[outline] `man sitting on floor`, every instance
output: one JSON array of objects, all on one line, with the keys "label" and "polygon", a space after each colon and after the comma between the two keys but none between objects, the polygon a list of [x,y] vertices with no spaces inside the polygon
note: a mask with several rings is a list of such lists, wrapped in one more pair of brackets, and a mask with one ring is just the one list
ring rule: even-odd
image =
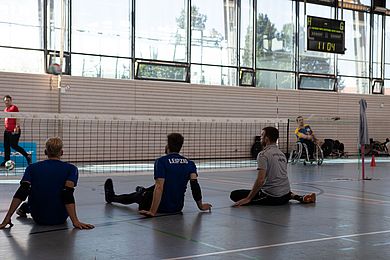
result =
[{"label": "man sitting on floor", "polygon": [[201,190],[197,178],[198,174],[194,163],[179,154],[183,144],[184,140],[183,136],[178,133],[172,133],[167,136],[168,143],[165,149],[166,155],[159,158],[155,161],[154,168],[154,173],[155,185],[145,189],[145,188],[138,186],[135,193],[128,194],[116,195],[114,191],[112,179],[107,179],[104,186],[105,190],[105,199],[107,203],[115,202],[125,204],[139,203],[139,213],[151,217],[159,213],[180,213],[184,205],[184,197],[189,180],[193,197],[199,209],[203,211],[211,210],[212,205],[208,203],[202,203],[202,199]]},{"label": "man sitting on floor", "polygon": [[267,205],[280,205],[288,203],[290,199],[296,200],[302,203],[315,203],[317,194],[313,193],[302,196],[300,196],[292,192],[291,193],[289,180],[287,174],[287,160],[284,154],[279,149],[276,144],[277,140],[279,137],[279,130],[273,127],[266,127],[262,129],[261,138],[262,144],[264,148],[259,154],[257,158],[258,166],[258,176],[251,190],[238,190],[232,191],[230,196],[231,200],[235,202],[234,206],[239,206],[248,204]]},{"label": "man sitting on floor", "polygon": [[0,225],[0,229],[4,228],[8,225],[12,227],[11,217],[20,204],[28,197],[28,203],[23,203],[16,213],[26,218],[26,214],[30,213],[33,219],[37,224],[44,225],[54,225],[63,224],[69,216],[75,228],[84,229],[90,229],[95,227],[93,225],[80,222],[76,214],[75,202],[73,192],[78,180],[78,170],[76,166],[59,160],[63,154],[63,142],[59,137],[49,138],[46,142],[45,153],[49,159],[32,164],[27,167],[19,187],[14,196],[8,211],[3,221]]}]

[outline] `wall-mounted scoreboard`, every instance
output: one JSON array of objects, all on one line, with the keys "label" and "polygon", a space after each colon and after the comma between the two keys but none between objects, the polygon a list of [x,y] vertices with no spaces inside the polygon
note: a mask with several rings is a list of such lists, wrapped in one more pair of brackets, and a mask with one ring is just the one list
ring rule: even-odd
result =
[{"label": "wall-mounted scoreboard", "polygon": [[314,51],[343,54],[345,53],[345,21],[325,18],[311,16],[307,16],[306,20],[307,26],[307,50]]}]

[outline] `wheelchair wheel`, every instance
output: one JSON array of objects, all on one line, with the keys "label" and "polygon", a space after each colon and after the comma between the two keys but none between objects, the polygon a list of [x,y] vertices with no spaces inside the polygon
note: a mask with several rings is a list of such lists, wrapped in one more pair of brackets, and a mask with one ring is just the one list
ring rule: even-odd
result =
[{"label": "wheelchair wheel", "polygon": [[316,148],[314,153],[314,157],[316,161],[318,166],[322,165],[324,158],[323,152],[320,146],[317,143]]},{"label": "wheelchair wheel", "polygon": [[303,155],[304,163],[305,166],[306,164],[306,162],[310,162],[309,153],[309,151],[307,146],[304,142],[303,144],[301,143],[300,143],[302,147],[301,152],[302,150],[301,155]]},{"label": "wheelchair wheel", "polygon": [[289,161],[290,161],[292,165],[296,164],[299,160],[301,158],[302,150],[302,145],[301,143],[297,143],[297,149],[292,151],[290,155]]}]

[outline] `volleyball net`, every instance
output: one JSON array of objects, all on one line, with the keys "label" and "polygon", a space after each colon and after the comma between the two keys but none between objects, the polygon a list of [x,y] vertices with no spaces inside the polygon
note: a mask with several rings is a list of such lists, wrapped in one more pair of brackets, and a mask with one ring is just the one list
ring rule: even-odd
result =
[{"label": "volleyball net", "polygon": [[[79,167],[80,173],[95,174],[123,173],[145,171],[152,171],[154,160],[164,154],[168,134],[175,132],[184,135],[184,143],[181,154],[194,161],[200,169],[256,167],[256,162],[251,153],[251,149],[255,141],[255,136],[260,136],[262,128],[269,126],[277,127],[280,131],[279,146],[283,152],[288,153],[289,139],[288,141],[289,119],[234,118],[186,117],[99,115],[75,114],[33,113],[20,113],[0,113],[0,120],[7,118],[16,118],[21,127],[21,136],[18,144],[32,155],[33,162],[46,159],[44,152],[46,138],[57,136],[62,138],[64,145],[63,160],[74,164]],[[21,175],[28,164],[22,155],[12,149],[11,158],[16,164],[15,170],[7,171],[3,168],[3,175]],[[0,143],[0,160],[4,159],[4,148]]]}]

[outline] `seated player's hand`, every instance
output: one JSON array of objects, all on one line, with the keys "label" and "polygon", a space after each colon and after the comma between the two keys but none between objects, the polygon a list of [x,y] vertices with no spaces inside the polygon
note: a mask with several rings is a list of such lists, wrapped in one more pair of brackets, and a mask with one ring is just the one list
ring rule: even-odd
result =
[{"label": "seated player's hand", "polygon": [[205,211],[209,210],[211,212],[212,205],[209,203],[202,203],[199,208],[200,210]]},{"label": "seated player's hand", "polygon": [[323,142],[320,140],[315,138],[314,143],[321,147],[322,146],[324,142]]},{"label": "seated player's hand", "polygon": [[16,134],[20,132],[20,126],[16,126],[14,129],[14,133],[16,133]]},{"label": "seated player's hand", "polygon": [[92,229],[95,227],[91,224],[83,223],[79,221],[78,221],[74,223],[73,222],[73,226],[76,228],[81,229]]},{"label": "seated player's hand", "polygon": [[245,199],[242,199],[236,202],[236,203],[232,206],[237,207],[248,204],[251,202],[251,199],[247,198],[243,198]]},{"label": "seated player's hand", "polygon": [[150,211],[142,210],[141,210],[138,212],[142,215],[149,217],[153,217],[157,214]]},{"label": "seated player's hand", "polygon": [[4,219],[2,223],[0,225],[0,229],[2,229],[6,228],[7,225],[9,225],[9,227],[12,227],[13,225],[11,221],[12,220],[7,218],[5,219]]}]

